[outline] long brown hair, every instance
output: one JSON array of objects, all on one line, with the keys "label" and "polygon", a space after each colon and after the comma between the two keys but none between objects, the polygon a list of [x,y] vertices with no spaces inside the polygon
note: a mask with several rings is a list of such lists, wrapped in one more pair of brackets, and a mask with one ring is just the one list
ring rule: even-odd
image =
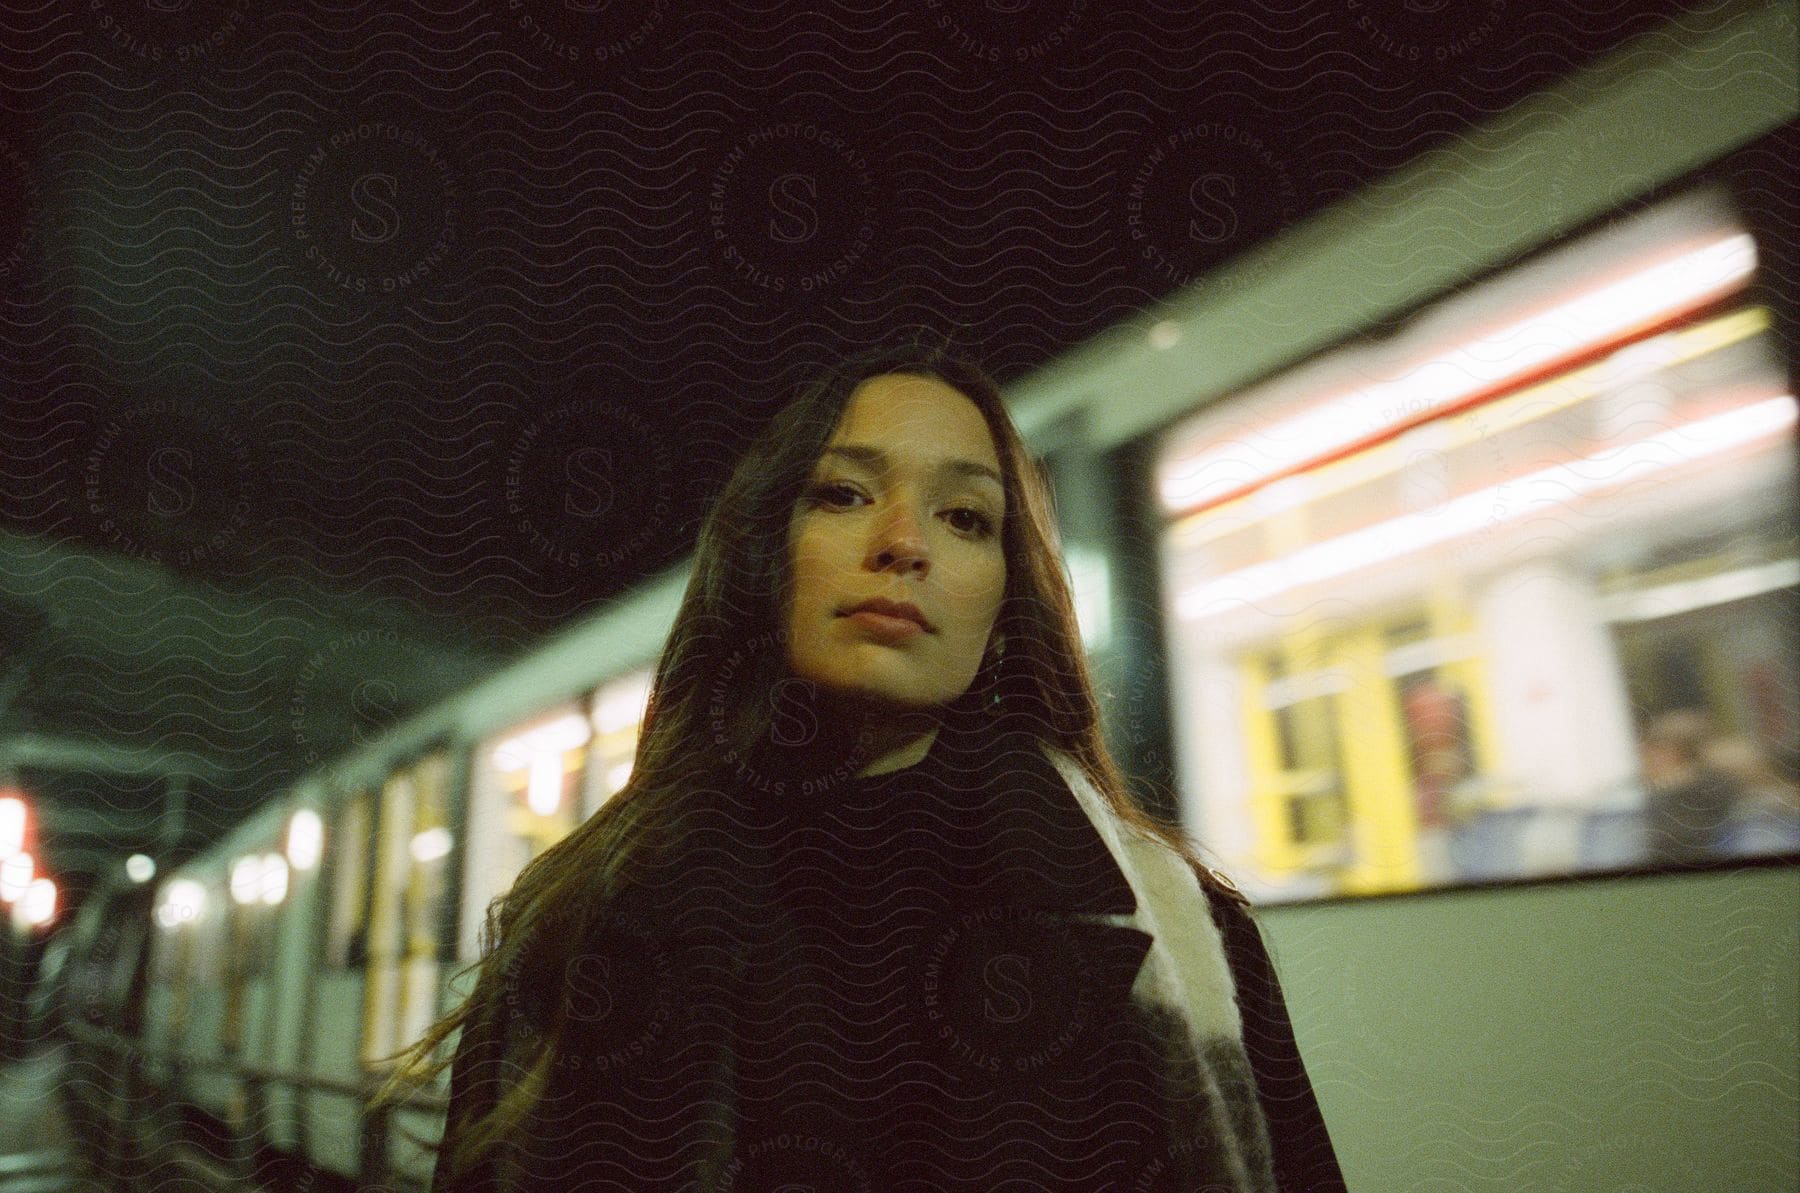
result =
[{"label": "long brown hair", "polygon": [[[950,710],[999,694],[1009,720],[1026,717],[1044,742],[1072,756],[1127,825],[1179,852],[1206,886],[1243,905],[1243,897],[1201,860],[1196,843],[1139,807],[1103,740],[1096,698],[1061,560],[1049,483],[1014,426],[993,379],[944,344],[917,338],[855,357],[822,375],[782,409],[743,455],[701,528],[690,579],[656,669],[628,783],[581,826],[531,862],[487,911],[475,989],[465,1001],[394,1058],[400,1063],[374,1100],[381,1107],[434,1080],[453,1060],[434,1055],[450,1034],[483,1017],[502,996],[508,975],[554,989],[580,933],[560,929],[594,921],[656,842],[656,826],[680,819],[685,794],[730,782],[719,762],[726,757],[778,769],[785,750],[774,715],[778,690],[789,677],[784,650],[743,651],[745,640],[783,641],[789,574],[787,536],[792,514],[856,387],[885,373],[932,377],[960,391],[981,411],[994,440],[1007,495],[1002,537],[1006,568],[1005,596],[994,631],[1004,637],[1004,656],[983,669]],[[460,1175],[515,1130],[543,1094],[567,1007],[554,1014],[520,1070],[526,1074],[479,1120],[447,1124],[439,1162]],[[559,931],[538,932],[548,916]]]}]

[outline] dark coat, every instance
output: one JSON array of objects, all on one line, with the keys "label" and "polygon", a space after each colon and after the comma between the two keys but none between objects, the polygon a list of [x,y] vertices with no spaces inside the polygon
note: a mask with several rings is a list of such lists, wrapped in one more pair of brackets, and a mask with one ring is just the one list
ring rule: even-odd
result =
[{"label": "dark coat", "polygon": [[[1159,1193],[1206,1189],[1329,1193],[1344,1186],[1259,929],[1241,902],[1201,881],[1168,848],[1130,837],[1071,759],[1049,750],[1033,754],[1028,849],[999,829],[966,851],[956,829],[980,809],[901,800],[917,823],[867,815],[863,840],[855,816],[894,806],[876,798],[893,784],[833,792],[832,863],[818,865],[797,820],[748,825],[740,808],[684,826],[685,847],[667,882],[634,886],[584,939],[565,973],[570,1019],[541,1101],[505,1153],[454,1183],[440,1169],[432,1193],[497,1193],[501,1190],[1017,1190],[1110,1188]],[[555,984],[510,981],[462,1035],[454,1063],[447,1137],[524,1074],[520,1059],[552,1012]],[[1029,856],[1041,864],[980,868],[954,859]],[[1209,973],[1201,954],[1221,947],[1231,977]],[[907,852],[908,833],[923,826],[930,848]],[[1042,802],[1042,792],[1059,787],[1078,798]],[[908,898],[881,895],[895,881]]]}]

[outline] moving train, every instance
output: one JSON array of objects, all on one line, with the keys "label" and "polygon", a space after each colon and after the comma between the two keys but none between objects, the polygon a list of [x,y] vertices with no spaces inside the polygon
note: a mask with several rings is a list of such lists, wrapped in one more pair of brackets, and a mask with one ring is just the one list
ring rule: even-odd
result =
[{"label": "moving train", "polygon": [[[1720,756],[1740,759],[1740,800],[1682,844],[1686,858],[1792,852],[1796,650],[1785,603],[1800,573],[1789,522],[1794,496],[1793,312],[1778,298],[1770,255],[1786,251],[1766,163],[1790,101],[1731,67],[1729,31],[1715,31],[1623,69],[1603,63],[1257,250],[1010,388],[1009,403],[1056,486],[1067,564],[1116,750],[1258,905],[1276,905],[1654,865],[1670,859],[1653,813],[1666,783],[1646,751],[1660,716],[1701,713]],[[70,1108],[104,1168],[135,1189],[159,1168],[294,1187],[424,1186],[444,1104],[442,1088],[384,1119],[363,1112],[383,1062],[463,994],[452,976],[477,958],[484,911],[529,861],[625,785],[652,670],[687,578],[677,567],[482,681],[319,769],[173,873],[98,890],[54,942],[42,1002],[68,1035]]]}]

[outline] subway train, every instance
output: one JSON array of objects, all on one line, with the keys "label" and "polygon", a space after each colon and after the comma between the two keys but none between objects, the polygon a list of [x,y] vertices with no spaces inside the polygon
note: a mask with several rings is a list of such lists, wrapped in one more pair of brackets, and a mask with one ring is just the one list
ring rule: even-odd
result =
[{"label": "subway train", "polygon": [[[1372,897],[1795,853],[1796,683],[1793,629],[1794,317],[1777,279],[1793,275],[1791,232],[1769,171],[1794,112],[1781,83],[1734,74],[1725,47],[1781,8],[1773,5],[1625,71],[1603,63],[1275,240],[1008,389],[1020,426],[1054,482],[1070,579],[1116,751],[1261,909],[1373,903]],[[654,665],[687,577],[679,567],[561,633],[482,682],[320,768],[173,872],[97,890],[55,942],[35,1004],[42,1028],[67,1035],[69,1109],[103,1169],[130,1188],[184,1172],[281,1188],[424,1187],[444,1088],[382,1119],[363,1112],[384,1062],[464,993],[453,978],[478,957],[483,913],[526,864],[625,785]],[[1735,801],[1706,823],[1658,812],[1690,764],[1657,728],[1677,712],[1708,728],[1689,750],[1737,763]],[[1288,995],[1297,1008],[1328,987],[1299,975]]]}]

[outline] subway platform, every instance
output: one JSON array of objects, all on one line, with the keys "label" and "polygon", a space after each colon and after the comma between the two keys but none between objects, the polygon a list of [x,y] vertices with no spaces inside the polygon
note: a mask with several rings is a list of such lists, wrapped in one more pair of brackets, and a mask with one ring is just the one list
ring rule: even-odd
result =
[{"label": "subway platform", "polygon": [[58,1086],[67,1059],[65,1048],[53,1045],[0,1065],[0,1193],[101,1193],[107,1186],[91,1166],[66,1115]]},{"label": "subway platform", "polygon": [[67,1043],[59,1040],[39,1045],[18,1058],[0,1062],[0,1193],[286,1193],[309,1184],[287,1180],[251,1181],[236,1177],[186,1144],[164,1145],[154,1157],[131,1151],[102,1123],[82,1124],[68,1096],[69,1083],[88,1079],[99,1089],[111,1086],[102,1073],[76,1073]]}]

